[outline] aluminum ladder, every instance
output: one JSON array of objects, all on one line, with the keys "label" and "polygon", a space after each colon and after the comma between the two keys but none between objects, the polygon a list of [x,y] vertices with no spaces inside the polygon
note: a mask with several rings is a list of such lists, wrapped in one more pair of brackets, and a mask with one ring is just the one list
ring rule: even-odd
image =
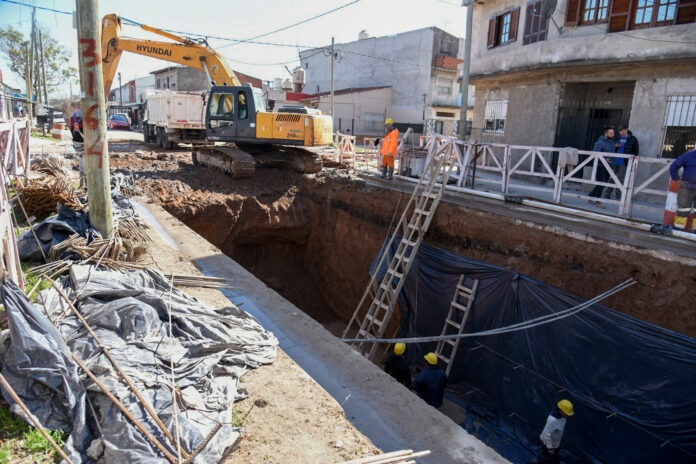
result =
[{"label": "aluminum ladder", "polygon": [[[369,305],[355,338],[361,339],[382,338],[395,309],[399,295],[411,266],[430,224],[445,187],[455,165],[452,146],[433,144],[423,173],[389,241],[383,249],[383,253],[351,320],[343,333],[343,338],[346,338],[363,307]],[[356,349],[371,360],[374,356],[378,345],[370,342],[359,342]],[[387,258],[398,233],[401,237],[392,259]],[[380,273],[386,266],[386,272]]]},{"label": "aluminum ladder", "polygon": [[[463,273],[459,279],[441,335],[462,335],[475,295],[479,281],[476,279],[471,287],[464,286],[465,275]],[[438,357],[446,366],[446,373],[448,377],[454,361],[461,338],[439,340],[435,352]]]}]

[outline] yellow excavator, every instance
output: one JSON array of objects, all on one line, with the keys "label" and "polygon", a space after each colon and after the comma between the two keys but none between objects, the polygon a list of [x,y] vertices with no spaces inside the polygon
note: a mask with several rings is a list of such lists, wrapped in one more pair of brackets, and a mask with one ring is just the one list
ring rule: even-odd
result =
[{"label": "yellow excavator", "polygon": [[272,112],[267,111],[262,90],[241,84],[234,72],[222,57],[204,41],[183,37],[151,26],[141,25],[142,29],[157,34],[175,42],[157,41],[122,37],[122,21],[116,14],[107,14],[102,21],[102,55],[105,92],[107,96],[113,82],[121,55],[124,51],[172,62],[199,69],[205,73],[211,83],[206,99],[204,120],[207,144],[194,147],[194,162],[222,169],[237,178],[253,176],[255,161],[275,165],[289,165],[300,172],[311,173],[321,171],[321,158],[310,148],[329,145],[333,140],[333,119],[327,115]]}]

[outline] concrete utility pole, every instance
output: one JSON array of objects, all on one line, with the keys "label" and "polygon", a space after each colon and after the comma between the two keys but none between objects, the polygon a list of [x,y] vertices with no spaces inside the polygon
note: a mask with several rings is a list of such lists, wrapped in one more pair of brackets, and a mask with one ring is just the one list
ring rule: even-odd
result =
[{"label": "concrete utility pole", "polygon": [[44,48],[43,50],[42,33],[39,29],[39,39],[40,57],[42,72],[43,89],[44,99],[44,103],[48,106],[47,90],[47,86],[45,69]]},{"label": "concrete utility pole", "polygon": [[334,59],[335,61],[334,37],[332,37],[331,42],[331,75],[330,98],[330,114],[333,119],[334,113]]},{"label": "concrete utility pole", "polygon": [[101,28],[97,0],[76,0],[76,8],[79,51],[79,62],[82,100],[84,145],[85,151],[84,157],[88,191],[88,198],[91,222],[104,238],[111,239],[114,232],[110,187],[109,162],[106,123],[106,110],[101,51]]},{"label": "concrete utility pole", "polygon": [[473,20],[473,16],[474,0],[464,0],[463,5],[467,7],[467,12],[465,36],[465,44],[463,70],[461,89],[462,99],[461,104],[459,129],[458,137],[463,140],[465,137],[468,103],[468,94],[471,52],[471,47]]}]

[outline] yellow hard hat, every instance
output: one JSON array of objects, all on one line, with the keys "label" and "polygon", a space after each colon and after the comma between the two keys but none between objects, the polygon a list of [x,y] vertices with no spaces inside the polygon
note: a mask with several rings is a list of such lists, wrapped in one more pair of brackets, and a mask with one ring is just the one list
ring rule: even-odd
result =
[{"label": "yellow hard hat", "polygon": [[394,122],[395,121],[391,118],[387,118],[385,121],[385,124],[388,125],[392,125]]},{"label": "yellow hard hat", "polygon": [[429,364],[434,366],[437,365],[438,361],[438,357],[437,356],[434,352],[430,352],[424,356],[424,358],[428,363]]},{"label": "yellow hard hat", "polygon": [[574,410],[573,405],[569,400],[565,399],[561,400],[557,403],[558,408],[566,415],[568,416],[572,416],[574,414]]},{"label": "yellow hard hat", "polygon": [[394,346],[394,353],[397,355],[402,355],[405,351],[406,347],[405,343],[396,343]]}]

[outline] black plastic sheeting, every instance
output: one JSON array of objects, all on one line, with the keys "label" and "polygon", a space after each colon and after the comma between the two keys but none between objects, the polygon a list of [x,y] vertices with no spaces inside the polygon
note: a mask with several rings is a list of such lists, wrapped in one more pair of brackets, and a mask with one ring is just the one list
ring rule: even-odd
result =
[{"label": "black plastic sheeting", "polygon": [[[539,436],[547,416],[558,400],[568,398],[574,403],[576,413],[568,421],[562,444],[564,462],[627,463],[696,463],[696,340],[637,319],[600,305],[595,305],[570,317],[531,329],[498,335],[462,339],[448,382],[468,387],[451,389],[449,394],[460,395],[454,400],[495,424],[499,431],[519,441],[519,445],[534,455],[539,448]],[[478,291],[464,331],[470,333],[502,327],[568,309],[586,300],[515,272],[465,258],[423,243],[420,248],[401,294],[401,304],[406,316],[400,332],[401,337],[440,335],[460,276],[466,274],[465,285],[471,286],[473,278],[479,280]],[[422,354],[435,350],[436,343],[422,343],[408,351],[416,362],[422,360]],[[605,288],[597,289],[598,294],[625,280],[621,276],[607,276]],[[524,462],[524,456],[506,456],[514,462]],[[398,244],[397,239],[390,251],[392,256]]]},{"label": "black plastic sheeting", "polygon": [[[164,276],[156,271],[127,272],[98,271],[88,266],[73,266],[63,285],[79,300],[79,310],[173,435],[176,429],[172,405],[170,362],[174,364],[174,379],[179,391],[177,414],[182,446],[190,452],[198,447],[219,422],[222,426],[194,462],[199,464],[217,462],[240,435],[240,429],[234,426],[233,403],[246,397],[246,392],[238,387],[240,377],[249,370],[274,361],[278,344],[276,337],[245,312],[233,306],[216,311],[176,289],[172,289]],[[1,285],[3,303],[8,313],[10,337],[2,343],[3,373],[29,408],[48,429],[71,432],[65,449],[75,463],[103,462],[110,463],[164,463],[168,462],[91,380],[87,380],[71,358],[70,351],[76,354],[146,428],[173,452],[174,448],[149,416],[89,334],[53,289],[42,293],[43,307],[32,305],[14,283],[9,281]],[[19,410],[4,393],[14,412]],[[57,321],[60,332],[49,321]],[[170,313],[172,321],[171,336],[169,322]]]}]

